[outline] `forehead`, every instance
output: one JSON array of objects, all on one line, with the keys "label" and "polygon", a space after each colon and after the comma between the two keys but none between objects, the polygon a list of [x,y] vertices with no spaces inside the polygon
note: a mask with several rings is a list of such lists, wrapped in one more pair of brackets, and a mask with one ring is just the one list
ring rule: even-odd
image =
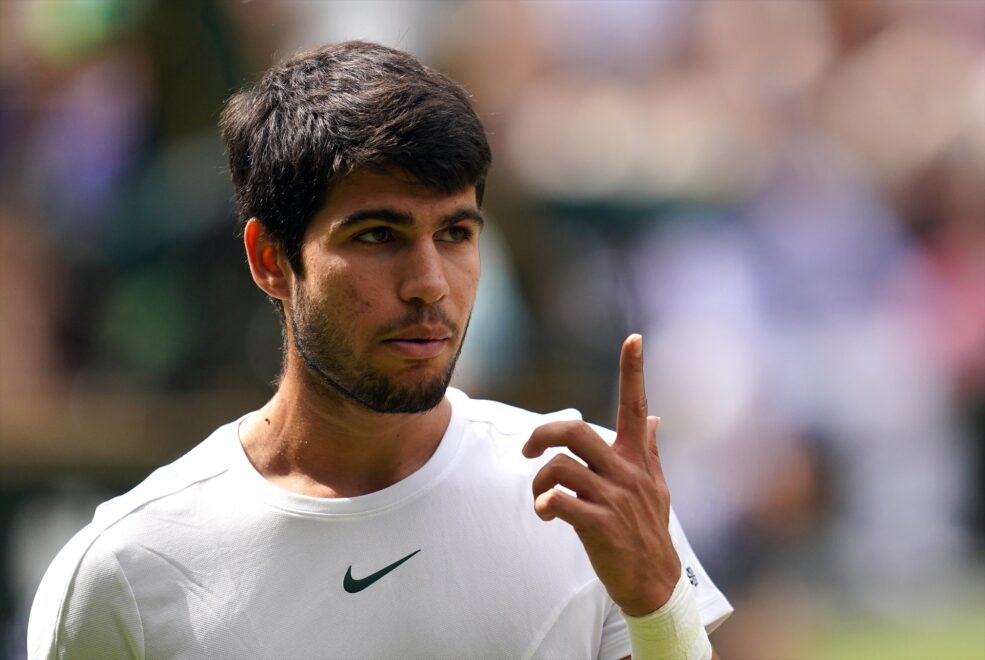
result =
[{"label": "forehead", "polygon": [[478,210],[475,187],[471,186],[450,194],[427,187],[408,175],[397,172],[384,172],[365,170],[357,170],[334,184],[323,207],[316,216],[315,221],[320,222],[342,219],[362,210],[383,208],[401,212],[425,220],[432,216],[436,217],[464,209]]}]

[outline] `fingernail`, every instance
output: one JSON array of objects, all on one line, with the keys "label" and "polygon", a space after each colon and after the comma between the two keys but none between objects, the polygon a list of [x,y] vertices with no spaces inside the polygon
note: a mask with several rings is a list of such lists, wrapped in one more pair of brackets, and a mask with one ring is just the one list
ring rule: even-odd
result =
[{"label": "fingernail", "polygon": [[642,335],[636,334],[637,339],[634,344],[634,355],[641,358],[643,350],[643,340]]}]

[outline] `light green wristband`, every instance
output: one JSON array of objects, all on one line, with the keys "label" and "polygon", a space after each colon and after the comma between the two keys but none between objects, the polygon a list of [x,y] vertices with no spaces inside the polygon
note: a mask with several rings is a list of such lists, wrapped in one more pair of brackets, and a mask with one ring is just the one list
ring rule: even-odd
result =
[{"label": "light green wristband", "polygon": [[622,613],[629,629],[633,660],[710,660],[712,652],[710,641],[701,621],[692,587],[683,572],[669,600],[661,607],[652,613],[639,617],[635,617]]}]

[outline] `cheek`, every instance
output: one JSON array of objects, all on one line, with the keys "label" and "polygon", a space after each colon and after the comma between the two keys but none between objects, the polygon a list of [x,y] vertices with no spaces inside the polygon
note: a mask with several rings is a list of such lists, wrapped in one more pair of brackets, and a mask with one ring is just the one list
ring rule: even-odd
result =
[{"label": "cheek", "polygon": [[320,298],[331,311],[344,314],[353,305],[362,306],[364,298],[358,293],[365,287],[357,269],[351,268],[344,260],[336,258],[322,258],[315,267],[311,267],[307,273],[307,277],[312,285],[316,286],[321,293]]},{"label": "cheek", "polygon": [[372,298],[363,290],[357,287],[350,286],[346,286],[343,293],[345,307],[341,310],[343,314],[348,313],[362,314],[370,311],[373,307]]},{"label": "cheek", "polygon": [[333,298],[337,307],[337,313],[344,318],[356,315],[362,315],[372,310],[374,306],[374,301],[379,299],[378,290],[379,284],[377,280],[371,277],[362,276],[351,273],[340,273],[330,284],[334,293]]},{"label": "cheek", "polygon": [[477,290],[481,272],[481,267],[478,258],[476,258],[474,263],[470,264],[463,275],[464,279],[464,288],[468,291],[468,296],[470,301],[474,300]]}]

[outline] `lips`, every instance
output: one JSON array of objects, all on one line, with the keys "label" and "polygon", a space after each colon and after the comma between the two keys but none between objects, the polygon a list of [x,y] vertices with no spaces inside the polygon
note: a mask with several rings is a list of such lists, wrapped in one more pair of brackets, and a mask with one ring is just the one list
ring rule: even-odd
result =
[{"label": "lips", "polygon": [[436,357],[442,353],[451,340],[451,332],[445,327],[417,326],[408,328],[383,341],[385,346],[402,357],[414,359],[428,359]]}]

